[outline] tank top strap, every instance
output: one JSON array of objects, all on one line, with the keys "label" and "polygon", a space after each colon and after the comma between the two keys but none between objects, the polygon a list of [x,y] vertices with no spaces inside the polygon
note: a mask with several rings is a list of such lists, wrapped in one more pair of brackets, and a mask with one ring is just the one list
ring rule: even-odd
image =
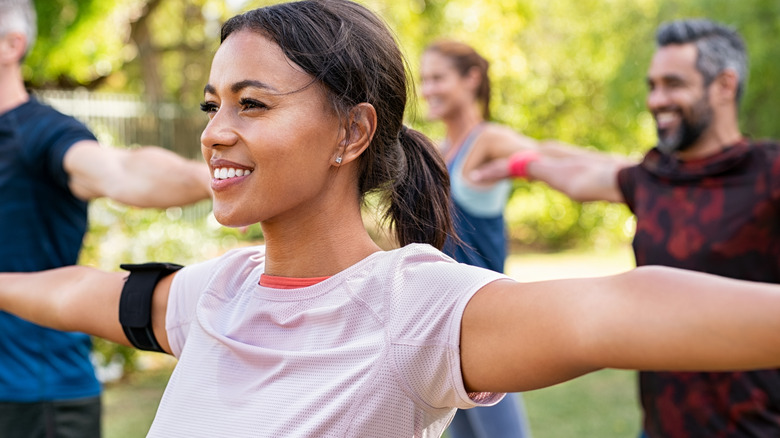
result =
[{"label": "tank top strap", "polygon": [[447,163],[447,169],[451,172],[462,162],[471,150],[473,145],[485,126],[484,123],[479,123],[473,128],[471,130],[460,145],[455,155],[450,162]]}]

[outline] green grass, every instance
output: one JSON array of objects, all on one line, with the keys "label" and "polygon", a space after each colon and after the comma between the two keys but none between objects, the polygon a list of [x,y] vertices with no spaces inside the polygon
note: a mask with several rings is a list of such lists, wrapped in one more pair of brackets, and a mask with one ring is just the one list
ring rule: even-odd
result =
[{"label": "green grass", "polygon": [[[636,376],[634,372],[613,370],[603,370],[548,388],[524,393],[525,404],[534,438],[635,438],[639,432],[640,413],[636,391]],[[141,372],[126,381],[107,385],[104,397],[104,438],[144,438],[148,430],[171,371],[170,365],[163,365],[152,370]],[[569,277],[583,277],[603,275],[624,271],[634,266],[630,248],[622,248],[611,252],[599,253],[565,252],[553,254],[518,254],[510,256],[507,265],[507,274],[520,281],[531,281]]]},{"label": "green grass", "polygon": [[[604,370],[552,387],[524,393],[525,406],[534,438],[570,438],[575,437],[594,438],[632,438],[638,435],[640,416],[637,403],[635,373],[626,371]],[[170,373],[170,369],[140,372],[128,381],[107,385],[104,397],[104,438],[144,438],[152,421],[165,385]]]},{"label": "green grass", "polygon": [[144,438],[152,422],[165,386],[169,379],[172,367],[162,367],[157,369],[139,372],[120,382],[110,383],[105,386],[103,401],[103,438]]},{"label": "green grass", "polygon": [[638,436],[641,417],[636,392],[636,374],[630,371],[612,370],[602,370],[552,387],[524,393],[526,409],[534,438],[570,438],[574,437],[595,438],[633,438]]}]

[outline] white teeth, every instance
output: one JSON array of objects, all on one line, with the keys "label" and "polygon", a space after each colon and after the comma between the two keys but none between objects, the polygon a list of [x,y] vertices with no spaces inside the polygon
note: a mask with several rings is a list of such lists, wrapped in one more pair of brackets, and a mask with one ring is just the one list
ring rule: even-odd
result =
[{"label": "white teeth", "polygon": [[246,169],[224,168],[214,168],[214,178],[222,180],[237,177],[245,176],[250,174],[251,170]]},{"label": "white teeth", "polygon": [[677,118],[677,113],[665,112],[663,113],[659,113],[656,115],[656,119],[659,124],[664,124],[669,123],[673,121]]}]

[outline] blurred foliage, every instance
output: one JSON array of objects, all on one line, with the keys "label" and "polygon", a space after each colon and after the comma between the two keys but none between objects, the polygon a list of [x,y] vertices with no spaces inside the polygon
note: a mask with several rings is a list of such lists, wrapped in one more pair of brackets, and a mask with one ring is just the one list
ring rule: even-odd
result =
[{"label": "blurred foliage", "polygon": [[[398,3],[368,2],[384,15],[396,31],[416,75],[420,55],[428,43],[441,37],[457,39],[472,45],[491,62],[492,99],[491,109],[494,119],[534,138],[552,138],[608,152],[639,157],[655,143],[654,121],[645,107],[646,87],[645,76],[654,48],[654,30],[663,22],[680,18],[707,17],[734,27],[740,31],[747,42],[751,63],[749,83],[741,110],[741,124],[745,133],[754,137],[780,137],[780,126],[775,121],[779,91],[774,85],[780,74],[780,64],[774,61],[780,54],[780,49],[768,36],[780,32],[780,3],[766,0],[730,1],[726,0],[638,0],[631,2],[616,0],[499,0],[491,2],[472,0],[418,0]],[[634,228],[633,218],[625,206],[597,202],[584,204],[576,203],[540,183],[518,182],[506,212],[515,248],[526,246],[557,249],[581,245],[605,247],[630,241]],[[443,126],[423,119],[424,102],[420,102],[409,118],[411,123],[434,138],[443,137]]]},{"label": "blurred foliage", "polygon": [[[741,113],[743,131],[754,137],[780,137],[780,125],[774,122],[779,90],[773,86],[780,74],[780,47],[766,36],[780,32],[780,3],[773,0],[636,0],[494,0],[360,0],[385,18],[397,35],[416,80],[419,56],[428,43],[442,37],[456,38],[475,46],[491,63],[493,119],[534,138],[552,138],[605,151],[638,157],[655,142],[654,122],[645,108],[645,73],[654,49],[654,30],[661,22],[684,17],[708,17],[736,27],[746,38],[751,58],[751,75]],[[151,99],[179,102],[185,109],[196,107],[207,79],[211,55],[218,45],[219,24],[238,11],[266,5],[276,1],[221,0],[36,0],[40,23],[39,39],[27,62],[24,74],[31,87],[74,87],[140,93]],[[631,215],[625,207],[600,203],[576,204],[538,183],[518,182],[507,213],[512,237],[520,244],[551,248],[625,243],[633,232]],[[425,120],[423,102],[413,104],[407,121],[433,138],[443,137],[443,125]]]},{"label": "blurred foliage", "polygon": [[[385,18],[395,32],[416,80],[419,57],[427,44],[443,36],[470,43],[491,62],[493,119],[535,138],[552,138],[609,152],[638,157],[655,142],[654,122],[645,108],[645,73],[654,49],[654,30],[662,21],[688,17],[708,17],[736,27],[746,39],[751,57],[751,76],[741,113],[743,131],[754,137],[780,137],[780,125],[775,122],[779,90],[774,85],[780,74],[780,47],[768,36],[780,34],[780,2],[773,0],[555,0],[366,0],[362,1]],[[152,101],[178,102],[186,111],[198,106],[208,76],[211,57],[218,45],[220,23],[240,10],[267,5],[276,1],[166,0],[34,0],[39,16],[39,38],[24,67],[24,79],[32,88],[79,88],[137,93]],[[113,271],[122,263],[154,260],[188,264],[214,256],[231,247],[262,238],[258,227],[243,233],[218,226],[208,214],[187,216],[187,209],[149,210],[135,209],[102,200],[91,204],[91,225],[80,262]],[[634,222],[626,206],[601,203],[578,204],[541,184],[518,181],[506,212],[515,249],[527,247],[558,249],[584,245],[606,247],[631,240]],[[412,104],[407,121],[433,138],[442,138],[444,127],[421,117],[425,112],[422,102]],[[132,370],[134,351],[98,340],[98,349],[105,361],[118,360]]]},{"label": "blurred foliage", "polygon": [[26,82],[33,88],[85,88],[138,93],[153,101],[176,101],[187,107],[194,107],[200,100],[210,65],[211,56],[218,44],[219,28],[223,20],[234,13],[222,0],[117,0],[108,2],[103,0],[35,0],[39,21],[39,38],[28,59],[24,73]]}]

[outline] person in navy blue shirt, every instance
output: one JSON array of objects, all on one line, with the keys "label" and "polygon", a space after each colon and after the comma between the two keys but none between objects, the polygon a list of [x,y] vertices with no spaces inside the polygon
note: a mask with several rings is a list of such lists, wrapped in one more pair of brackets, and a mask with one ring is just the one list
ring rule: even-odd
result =
[{"label": "person in navy blue shirt", "polygon": [[[190,161],[162,148],[149,146],[130,150],[101,146],[93,135],[82,123],[53,109],[30,96],[24,86],[21,65],[36,36],[36,14],[29,0],[0,0],[0,107],[0,271],[29,272],[76,264],[87,227],[87,202],[98,197],[108,197],[132,206],[161,208],[192,203],[210,197],[210,178],[205,163]],[[86,334],[62,332],[41,327],[0,311],[0,434],[3,438],[72,437],[100,437],[100,387],[90,360],[91,340]]]}]

